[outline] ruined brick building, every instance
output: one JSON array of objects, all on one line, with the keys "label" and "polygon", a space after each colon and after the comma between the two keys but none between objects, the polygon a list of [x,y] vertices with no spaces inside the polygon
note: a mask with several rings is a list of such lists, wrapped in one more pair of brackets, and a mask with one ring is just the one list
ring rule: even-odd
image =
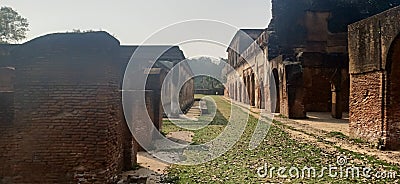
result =
[{"label": "ruined brick building", "polygon": [[[272,19],[268,27],[264,30],[254,29],[242,29],[235,35],[228,49],[228,62],[240,76],[240,80],[235,78],[234,72],[228,73],[226,96],[240,102],[271,112],[276,112],[290,118],[307,118],[307,112],[331,112],[333,118],[342,118],[342,112],[350,112],[350,129],[352,136],[381,143],[389,148],[399,147],[399,137],[397,121],[395,100],[396,90],[393,80],[395,65],[391,65],[392,61],[396,59],[396,37],[398,33],[399,10],[395,9],[385,13],[352,25],[348,34],[347,26],[353,23],[380,12],[391,6],[400,5],[399,1],[392,0],[375,4],[365,1],[315,0],[310,1],[300,0],[272,0]],[[350,68],[349,65],[349,49],[350,51]]]},{"label": "ruined brick building", "polygon": [[[136,47],[132,46],[121,46],[118,40],[104,32],[95,32],[91,33],[69,33],[51,34],[34,39],[21,45],[1,45],[0,80],[0,153],[0,183],[106,183],[115,181],[118,174],[124,170],[129,170],[136,161],[136,152],[138,146],[128,128],[122,108],[121,95],[122,79],[127,65]],[[163,110],[158,99],[155,95],[160,94],[158,85],[162,78],[161,72],[152,72],[147,82],[154,85],[149,85],[146,91],[150,92],[146,97],[147,109],[156,127],[160,129]],[[177,47],[172,47],[158,59],[174,63],[185,58],[182,51]],[[187,107],[193,99],[192,83],[188,82],[182,98],[185,103],[182,108]],[[149,70],[168,72],[165,68],[156,66],[151,69],[143,69],[144,73]],[[143,135],[152,140],[151,131]]]},{"label": "ruined brick building", "polygon": [[[259,108],[267,108],[291,118],[306,118],[306,111],[331,112],[334,117],[342,118],[342,111],[348,111],[348,99],[349,87],[347,49],[347,31],[336,27],[331,27],[331,23],[343,18],[332,8],[312,7],[304,1],[272,1],[273,18],[268,28],[264,30],[257,30],[258,34],[253,43],[243,46],[248,48],[242,50],[228,50],[230,56],[236,55],[239,57],[229,57],[228,61],[241,71],[240,67],[249,68],[240,60],[244,60],[250,63],[258,63],[252,68],[258,71],[245,72],[244,82],[248,84],[250,104]],[[269,93],[276,85],[276,94],[273,98]],[[230,48],[236,48],[233,44]]]},{"label": "ruined brick building", "polygon": [[[249,53],[244,51],[246,51],[254,46],[253,41],[259,37],[263,32],[265,30],[257,29],[243,29],[238,31],[232,40],[228,49],[227,48],[228,56],[228,63],[238,72],[240,76],[243,80],[243,82],[238,81],[235,75],[231,74],[228,74],[227,80],[228,87],[226,90],[228,91],[224,94],[239,102],[246,103],[259,108],[263,106],[262,100],[260,100],[261,96],[259,94],[261,90],[259,85],[255,85],[262,83],[257,80],[256,83],[256,75],[262,76],[264,73],[264,60],[263,53],[257,52],[259,53],[253,52]],[[244,54],[248,54],[254,56],[253,59],[249,59],[245,60]],[[249,94],[245,94],[247,90]]]},{"label": "ruined brick building", "polygon": [[383,149],[400,150],[400,67],[399,63],[400,61],[400,6],[353,24],[349,26],[349,47],[351,83],[350,102],[350,132],[353,137],[361,138],[377,144]]}]

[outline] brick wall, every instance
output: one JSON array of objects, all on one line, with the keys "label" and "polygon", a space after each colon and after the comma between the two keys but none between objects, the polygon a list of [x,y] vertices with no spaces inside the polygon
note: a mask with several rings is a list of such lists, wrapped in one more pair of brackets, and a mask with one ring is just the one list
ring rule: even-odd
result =
[{"label": "brick wall", "polygon": [[[16,69],[12,71],[12,75],[8,75],[7,71],[0,70],[0,161],[2,165],[0,169],[0,183],[115,183],[118,175],[123,170],[129,170],[136,161],[136,154],[140,145],[134,139],[130,130],[134,131],[144,144],[151,145],[154,135],[145,115],[149,114],[149,118],[161,128],[162,124],[162,109],[159,98],[160,94],[159,84],[164,77],[156,77],[158,88],[146,90],[145,101],[147,109],[142,104],[133,102],[132,109],[126,110],[127,114],[123,112],[121,88],[125,70],[132,54],[137,47],[120,46],[118,40],[104,32],[89,33],[77,34],[73,33],[53,34],[37,38],[22,45],[16,46],[7,53],[7,64],[12,63]],[[184,60],[183,52],[177,47],[173,47],[160,57],[169,61]],[[193,99],[193,82],[189,81],[182,92],[182,101],[185,106]],[[154,46],[145,46],[151,52]],[[133,126],[127,123],[135,122],[139,126]],[[191,72],[189,67],[184,72]]]},{"label": "brick wall", "polygon": [[[12,123],[14,118],[14,76],[14,68],[8,67],[1,67],[0,70],[0,124],[5,124]],[[2,54],[1,52],[0,55]]]},{"label": "brick wall", "polygon": [[399,129],[399,100],[398,86],[399,70],[396,63],[400,57],[400,24],[398,20],[400,16],[400,7],[397,7],[353,24],[349,26],[349,53],[350,63],[349,68],[351,76],[350,107],[350,132],[353,137],[361,138],[375,143],[379,143],[380,148],[394,150],[400,150],[400,144],[398,140],[400,136]]},{"label": "brick wall", "polygon": [[0,125],[5,124],[9,124],[13,122],[14,116],[14,92],[0,92]]},{"label": "brick wall", "polygon": [[105,33],[72,34],[60,34],[48,35],[29,42],[12,51],[13,61],[17,64],[15,84],[15,121],[11,124],[1,125],[0,131],[0,161],[3,165],[0,170],[1,181],[8,183],[106,183],[114,181],[116,175],[123,169],[124,127],[121,115],[119,87],[119,71],[113,62],[119,59],[119,44],[117,40]]},{"label": "brick wall", "polygon": [[294,63],[284,63],[283,68],[284,73],[282,79],[282,89],[280,89],[281,98],[280,113],[285,116],[289,118],[306,118],[306,112],[305,108],[304,101],[305,92],[303,86],[303,80],[301,68],[300,63]]},{"label": "brick wall", "polygon": [[350,89],[351,92],[350,97],[350,134],[354,137],[358,137],[372,142],[377,143],[382,136],[383,124],[382,118],[383,114],[382,109],[382,91],[383,73],[378,71],[365,74],[355,75],[351,75],[351,81],[352,81]]}]

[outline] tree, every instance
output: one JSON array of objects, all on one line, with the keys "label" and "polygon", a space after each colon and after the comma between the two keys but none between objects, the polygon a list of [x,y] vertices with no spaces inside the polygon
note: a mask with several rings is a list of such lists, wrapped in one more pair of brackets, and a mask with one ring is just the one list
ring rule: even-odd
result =
[{"label": "tree", "polygon": [[28,28],[29,24],[26,18],[24,18],[11,8],[9,7],[1,7],[0,10],[0,43],[7,43],[16,42],[26,38],[26,32],[30,30]]}]

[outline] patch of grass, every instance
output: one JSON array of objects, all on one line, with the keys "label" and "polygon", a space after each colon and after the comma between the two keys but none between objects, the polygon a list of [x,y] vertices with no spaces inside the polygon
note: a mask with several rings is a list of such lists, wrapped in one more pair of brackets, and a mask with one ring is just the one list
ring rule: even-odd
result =
[{"label": "patch of grass", "polygon": [[166,135],[171,132],[184,131],[185,129],[179,127],[172,123],[171,121],[167,120],[163,120],[162,131],[161,133],[164,135]]},{"label": "patch of grass", "polygon": [[276,117],[282,118],[286,118],[284,119],[288,118],[288,117],[282,114],[280,114]]},{"label": "patch of grass", "polygon": [[329,132],[329,133],[325,135],[328,137],[334,137],[340,139],[346,139],[355,143],[362,144],[367,143],[367,142],[359,138],[351,138],[345,135],[341,132],[332,131],[334,132]]},{"label": "patch of grass", "polygon": [[167,175],[166,177],[162,178],[161,183],[178,183],[180,179],[179,176],[173,176]]},{"label": "patch of grass", "polygon": [[[307,167],[312,167],[319,171],[324,167],[328,167],[337,163],[337,156],[344,154],[348,155],[350,159],[355,159],[363,161],[361,166],[371,166],[371,169],[379,169],[383,167],[388,170],[398,170],[397,166],[386,163],[375,158],[352,152],[337,147],[339,153],[335,153],[320,148],[312,144],[301,143],[291,138],[289,134],[282,130],[279,126],[283,124],[278,121],[274,121],[277,126],[271,126],[266,137],[256,149],[252,150],[249,149],[249,143],[259,120],[250,116],[246,126],[245,131],[236,144],[224,154],[212,161],[198,165],[192,166],[173,165],[168,171],[168,177],[171,183],[366,183],[364,182],[381,183],[393,182],[393,180],[365,180],[362,178],[342,178],[338,177],[334,178],[330,177],[327,173],[321,178],[279,178],[275,169],[273,178],[262,178],[257,175],[257,169],[267,164],[269,168],[274,167],[276,168],[283,167],[289,168],[294,167],[300,168]],[[221,133],[225,126],[219,125],[211,125],[200,130],[194,131],[195,134],[193,138],[196,145],[210,140]],[[218,106],[217,107],[224,119],[228,119],[231,105],[221,97],[213,96]],[[341,136],[337,133],[332,133],[333,136]]]},{"label": "patch of grass", "polygon": [[345,135],[341,132],[331,131],[333,132],[330,132],[326,135],[329,137],[333,137],[341,139],[346,139],[349,137]]},{"label": "patch of grass", "polygon": [[359,143],[367,143],[367,142],[359,138],[355,138],[350,140],[354,141],[352,142]]},{"label": "patch of grass", "polygon": [[[210,114],[206,114],[199,117],[199,121],[206,122],[204,123],[209,123],[209,125],[227,125],[228,121],[226,118],[227,116],[229,119],[230,111],[221,112],[220,110],[223,109],[229,109],[231,108],[230,104],[222,103],[220,103],[220,100],[224,100],[219,98],[214,98],[211,100],[207,98],[203,98],[206,102],[207,107]],[[228,105],[225,107],[219,108],[218,109],[216,105],[217,103],[219,106],[222,105]],[[214,112],[215,112],[215,114],[211,114]],[[214,102],[215,101],[216,104],[215,105]]]},{"label": "patch of grass", "polygon": [[273,120],[273,123],[277,125],[281,126],[285,125],[281,122],[276,120]]},{"label": "patch of grass", "polygon": [[[193,144],[202,144],[214,139],[222,132],[227,124],[229,117],[231,113],[231,105],[228,103],[222,103],[225,101],[219,96],[211,96],[218,106],[218,108],[214,105],[212,101],[205,98],[208,107],[210,112],[216,111],[215,116],[212,116],[212,114],[203,115],[198,118],[199,121],[179,120],[175,123],[179,123],[179,125],[188,125],[192,124],[192,127],[196,127],[196,125],[203,124],[209,124],[201,129],[191,131],[198,135],[193,138]],[[181,128],[175,124],[168,120],[164,120],[163,123],[162,134],[166,135],[171,132],[182,131],[188,131],[185,129]],[[196,99],[202,97],[206,95],[196,95]]]}]

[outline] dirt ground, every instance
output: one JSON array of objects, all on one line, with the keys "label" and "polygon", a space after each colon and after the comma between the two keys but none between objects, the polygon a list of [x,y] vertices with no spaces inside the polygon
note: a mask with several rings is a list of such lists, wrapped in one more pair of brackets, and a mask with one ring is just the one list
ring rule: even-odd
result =
[{"label": "dirt ground", "polygon": [[[147,184],[153,184],[162,182],[162,177],[167,174],[166,169],[171,165],[158,159],[150,154],[146,152],[138,152],[137,157],[137,161],[140,168],[136,170],[123,173],[122,176],[123,180],[126,181],[128,176],[131,177],[140,177],[147,178]],[[176,132],[172,132],[165,136],[175,142],[182,144],[189,144],[192,142],[193,132],[187,131],[180,131]]]},{"label": "dirt ground", "polygon": [[343,113],[343,117],[342,119],[338,119],[332,118],[330,113],[328,112],[307,112],[307,116],[308,118],[306,119],[292,120],[304,125],[310,126],[313,128],[329,132],[341,132],[346,135],[349,136],[349,114],[347,113]]}]

